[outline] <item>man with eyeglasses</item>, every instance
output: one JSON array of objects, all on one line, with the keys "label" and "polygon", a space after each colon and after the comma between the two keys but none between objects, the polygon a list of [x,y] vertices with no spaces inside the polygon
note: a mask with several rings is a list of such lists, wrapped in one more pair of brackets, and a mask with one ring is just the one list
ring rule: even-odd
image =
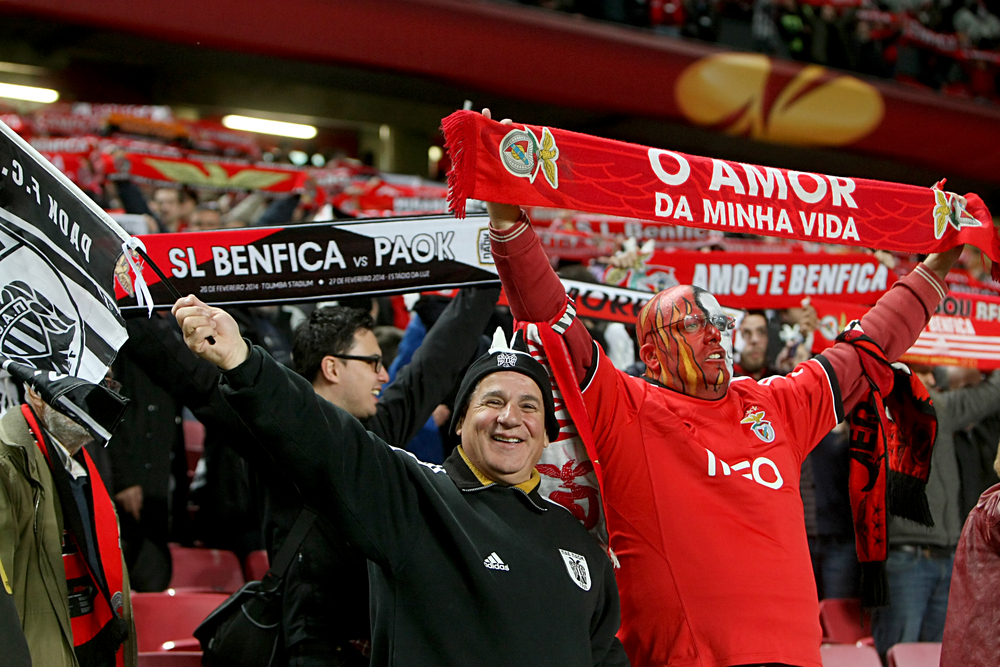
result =
[{"label": "man with eyeglasses", "polygon": [[[621,595],[622,623],[619,635],[634,666],[719,667],[768,664],[821,667],[818,603],[798,486],[803,458],[869,390],[856,349],[843,342],[797,367],[788,377],[732,378],[732,322],[713,295],[696,287],[679,285],[658,293],[641,309],[636,324],[639,354],[648,371],[639,379],[617,370],[579,321],[526,216],[517,205],[488,204],[492,252],[513,314],[519,322],[549,323],[565,342],[603,471],[603,490],[611,548],[621,562],[616,577]],[[962,247],[930,257],[894,286],[860,322],[864,330],[893,362],[913,343],[946,292],[944,278]]]}]

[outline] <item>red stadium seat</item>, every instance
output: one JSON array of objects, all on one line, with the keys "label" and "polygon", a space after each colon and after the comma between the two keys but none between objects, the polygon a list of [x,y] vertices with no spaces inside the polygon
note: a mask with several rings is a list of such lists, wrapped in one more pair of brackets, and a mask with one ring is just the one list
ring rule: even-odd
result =
[{"label": "red stadium seat", "polygon": [[181,593],[174,595],[166,593],[132,593],[133,614],[135,621],[138,649],[141,653],[169,651],[176,648],[189,651],[199,646],[192,634],[201,621],[229,597],[222,593]]},{"label": "red stadium seat", "polygon": [[264,549],[258,551],[254,551],[248,554],[244,562],[244,573],[247,581],[260,581],[269,569],[269,561],[267,553]]},{"label": "red stadium seat", "polygon": [[821,648],[821,656],[823,667],[882,667],[881,661],[876,650],[872,646],[862,645],[858,646],[843,644],[823,644]]},{"label": "red stadium seat", "polygon": [[170,548],[173,572],[169,587],[187,592],[207,591],[231,593],[237,591],[245,582],[241,565],[235,554],[229,551],[201,548],[188,548],[171,543]]},{"label": "red stadium seat", "polygon": [[178,652],[166,653],[160,652],[146,653],[140,652],[138,655],[138,667],[201,667],[202,652],[197,652]]},{"label": "red stadium seat", "polygon": [[941,659],[942,643],[926,642],[918,643],[903,643],[892,646],[887,653],[888,667],[938,667]]},{"label": "red stadium seat", "polygon": [[870,618],[866,615],[862,618],[861,604],[859,599],[832,599],[820,600],[820,620],[823,633],[822,642],[826,644],[855,644],[859,642],[872,645]]},{"label": "red stadium seat", "polygon": [[189,478],[193,477],[198,461],[202,456],[204,452],[204,443],[206,430],[203,424],[196,420],[183,420],[183,434],[184,438],[187,467]]}]

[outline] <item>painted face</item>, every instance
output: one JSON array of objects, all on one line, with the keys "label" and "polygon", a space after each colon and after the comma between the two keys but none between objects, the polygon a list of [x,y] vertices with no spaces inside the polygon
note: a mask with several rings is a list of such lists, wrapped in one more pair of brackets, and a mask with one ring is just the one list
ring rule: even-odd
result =
[{"label": "painted face", "polygon": [[647,375],[671,389],[696,398],[715,400],[725,395],[732,375],[732,338],[733,320],[726,315],[713,295],[702,289],[686,285],[681,285],[660,292],[643,307],[637,322],[637,338],[640,344],[640,355],[647,367]]}]

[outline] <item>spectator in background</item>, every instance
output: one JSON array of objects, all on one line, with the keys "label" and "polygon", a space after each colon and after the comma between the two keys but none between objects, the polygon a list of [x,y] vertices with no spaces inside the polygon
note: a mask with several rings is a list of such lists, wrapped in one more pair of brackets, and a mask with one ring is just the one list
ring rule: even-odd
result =
[{"label": "spectator in background", "polygon": [[[998,633],[997,618],[1000,613],[1000,500],[1000,484],[996,484],[984,492],[966,520],[955,556],[941,655],[941,667],[994,667],[1000,664],[1000,637]],[[1000,451],[992,464],[996,474],[1000,476]]]},{"label": "spectator in background", "polygon": [[188,231],[202,231],[219,229],[223,227],[223,217],[218,203],[213,201],[199,204],[195,209],[191,217],[190,222],[187,228]]},{"label": "spectator in background", "polygon": [[[155,189],[152,200],[152,208],[164,231],[169,232],[183,231],[187,224],[187,220],[184,216],[185,205],[188,203],[186,195],[183,190],[172,188],[163,187]],[[127,211],[140,213],[145,211]]]},{"label": "spectator in background", "polygon": [[890,605],[873,610],[872,628],[877,650],[884,657],[891,646],[901,642],[941,642],[943,636],[954,557],[965,517],[960,514],[961,483],[954,447],[953,433],[972,425],[1000,409],[1000,371],[994,372],[987,381],[955,389],[938,386],[931,367],[913,366],[913,370],[927,387],[937,412],[938,428],[933,450],[926,495],[934,523],[932,528],[898,517],[891,517],[888,524],[889,551],[886,564]]},{"label": "spectator in background", "polygon": [[761,310],[750,310],[742,319],[738,329],[743,345],[739,358],[739,363],[734,365],[733,376],[749,376],[756,380],[774,374],[767,367],[767,356],[769,339],[768,330],[768,320],[765,312]]},{"label": "spectator in background", "polygon": [[816,518],[815,532],[808,538],[819,598],[855,598],[859,596],[861,567],[857,557],[853,519],[848,490],[850,461],[848,427],[843,421],[826,436],[807,457],[803,469],[808,468],[812,479]]}]

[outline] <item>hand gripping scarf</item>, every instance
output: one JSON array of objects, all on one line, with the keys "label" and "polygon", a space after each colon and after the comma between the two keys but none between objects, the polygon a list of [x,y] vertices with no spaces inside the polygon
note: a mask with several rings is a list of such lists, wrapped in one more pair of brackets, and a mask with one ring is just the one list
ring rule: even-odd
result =
[{"label": "hand gripping scarf", "polygon": [[906,370],[891,365],[878,345],[858,329],[849,327],[836,340],[853,345],[860,358],[864,375],[869,384],[869,391],[847,417],[850,428],[850,457],[849,492],[854,520],[857,552],[862,568],[862,602],[865,607],[888,605],[888,591],[885,568],[887,553],[887,512],[929,526],[933,523],[924,489],[930,472],[931,453],[937,430],[936,413],[928,392],[919,379]]},{"label": "hand gripping scarf", "polygon": [[501,203],[558,208],[652,220],[669,224],[914,253],[940,252],[965,242],[980,248],[993,262],[993,278],[1000,281],[1000,243],[989,212],[977,194],[966,195],[968,206],[943,190],[944,180],[931,188],[801,172],[700,157],[544,127],[500,124],[472,111],[458,111],[443,119],[442,127],[453,164],[449,177],[449,203],[456,216],[464,217],[467,198]]}]

